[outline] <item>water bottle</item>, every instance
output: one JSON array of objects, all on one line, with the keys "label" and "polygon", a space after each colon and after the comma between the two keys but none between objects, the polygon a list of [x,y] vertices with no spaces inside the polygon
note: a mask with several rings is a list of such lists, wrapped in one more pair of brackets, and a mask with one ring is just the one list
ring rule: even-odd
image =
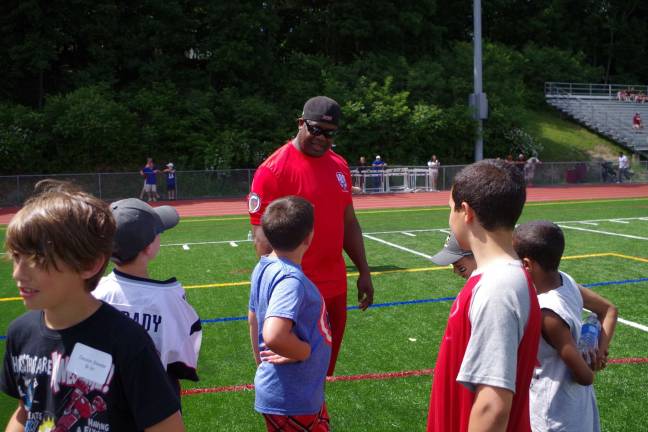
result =
[{"label": "water bottle", "polygon": [[588,364],[592,367],[595,360],[594,356],[598,348],[598,342],[600,331],[600,323],[595,313],[591,313],[586,318],[581,327],[581,335],[578,344],[578,348]]},{"label": "water bottle", "polygon": [[248,231],[247,238],[248,241],[252,241],[253,240],[253,236],[252,231]]}]

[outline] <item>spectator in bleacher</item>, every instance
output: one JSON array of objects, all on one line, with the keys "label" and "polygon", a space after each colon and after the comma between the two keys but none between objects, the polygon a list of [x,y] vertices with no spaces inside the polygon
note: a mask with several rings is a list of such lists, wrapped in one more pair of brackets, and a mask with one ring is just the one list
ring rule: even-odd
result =
[{"label": "spectator in bleacher", "polygon": [[633,129],[639,129],[643,128],[642,121],[639,113],[637,112],[636,112],[633,117],[632,120],[632,125]]},{"label": "spectator in bleacher", "polygon": [[436,155],[432,155],[430,160],[426,163],[429,169],[430,185],[430,190],[437,191],[437,181],[439,170],[440,165],[440,161],[438,160]]},{"label": "spectator in bleacher", "polygon": [[629,166],[629,161],[626,155],[622,152],[619,153],[618,163],[619,167],[618,168],[618,178],[617,183],[622,183],[624,179],[629,179],[629,172],[628,174]]}]

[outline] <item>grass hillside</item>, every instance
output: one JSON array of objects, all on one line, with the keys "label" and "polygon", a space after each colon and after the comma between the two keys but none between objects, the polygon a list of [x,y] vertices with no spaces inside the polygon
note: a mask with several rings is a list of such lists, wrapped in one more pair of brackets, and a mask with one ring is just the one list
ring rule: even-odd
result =
[{"label": "grass hillside", "polygon": [[543,149],[540,153],[540,159],[544,161],[574,161],[598,159],[615,160],[618,156],[618,152],[623,150],[620,146],[592,132],[584,127],[561,116],[558,111],[548,109],[540,111],[530,111],[525,114],[523,120],[523,128],[533,136],[543,145]]}]

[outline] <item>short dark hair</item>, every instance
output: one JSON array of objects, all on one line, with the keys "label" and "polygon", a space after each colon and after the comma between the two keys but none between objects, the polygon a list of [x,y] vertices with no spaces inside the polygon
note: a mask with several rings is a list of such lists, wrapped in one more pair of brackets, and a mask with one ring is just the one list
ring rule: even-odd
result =
[{"label": "short dark hair", "polygon": [[267,208],[262,218],[261,223],[263,231],[270,244],[274,250],[285,251],[289,252],[294,250],[309,236],[313,229],[314,223],[314,210],[312,204],[304,198],[296,196],[287,196],[273,201]]},{"label": "short dark hair", "polygon": [[11,221],[7,229],[5,248],[11,255],[15,253],[23,255],[41,269],[47,270],[52,267],[59,271],[57,263],[64,264],[75,271],[80,272],[92,267],[98,258],[104,259],[104,263],[99,271],[86,281],[86,290],[91,291],[95,288],[103,274],[112,251],[112,244],[115,231],[115,222],[107,203],[83,191],[72,183],[46,179],[36,184],[35,193]]},{"label": "short dark hair", "polygon": [[549,221],[541,220],[524,223],[516,227],[513,233],[513,245],[516,252],[520,258],[528,258],[535,261],[546,271],[557,271],[565,248],[565,242],[563,233],[560,227]]},{"label": "short dark hair", "polygon": [[488,231],[492,231],[498,228],[504,228],[513,229],[522,211],[526,198],[526,185],[522,173],[514,165],[501,160],[487,159],[472,164],[462,169],[454,178],[452,189],[452,197],[455,204],[455,211],[460,210],[462,202],[466,202],[474,210],[481,225]]}]

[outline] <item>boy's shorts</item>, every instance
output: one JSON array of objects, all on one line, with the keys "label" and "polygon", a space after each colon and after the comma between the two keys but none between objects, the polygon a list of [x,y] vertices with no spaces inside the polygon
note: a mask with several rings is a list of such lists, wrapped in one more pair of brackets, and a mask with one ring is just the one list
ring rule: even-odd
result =
[{"label": "boy's shorts", "polygon": [[154,184],[145,184],[144,187],[144,191],[147,192],[156,192],[156,185]]},{"label": "boy's shorts", "polygon": [[268,414],[263,414],[267,427],[267,431],[272,432],[330,432],[330,422],[325,403],[319,413],[311,415],[288,416]]}]

